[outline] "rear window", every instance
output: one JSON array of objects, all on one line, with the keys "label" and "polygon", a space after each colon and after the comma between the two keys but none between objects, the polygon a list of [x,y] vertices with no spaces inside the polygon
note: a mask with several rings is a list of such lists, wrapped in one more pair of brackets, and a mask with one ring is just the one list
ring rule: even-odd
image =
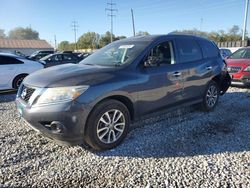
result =
[{"label": "rear window", "polygon": [[195,40],[187,38],[182,38],[184,39],[176,39],[177,47],[178,52],[180,60],[180,63],[186,63],[188,62],[197,61],[202,59],[202,54],[200,48],[198,44]]},{"label": "rear window", "polygon": [[0,56],[0,65],[4,65],[17,64],[23,64],[23,62],[15,58],[6,56]]},{"label": "rear window", "polygon": [[218,57],[219,53],[219,51],[217,47],[210,41],[204,40],[200,40],[198,41],[201,47],[203,52],[204,58],[209,58]]}]

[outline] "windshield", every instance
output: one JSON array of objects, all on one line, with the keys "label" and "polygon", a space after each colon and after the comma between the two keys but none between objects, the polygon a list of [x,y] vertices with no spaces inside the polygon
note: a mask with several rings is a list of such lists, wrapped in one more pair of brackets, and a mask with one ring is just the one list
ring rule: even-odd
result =
[{"label": "windshield", "polygon": [[230,59],[250,59],[250,49],[246,48],[244,49],[240,49],[233,53],[229,58]]},{"label": "windshield", "polygon": [[38,54],[39,52],[40,51],[36,51],[30,55],[32,57]]},{"label": "windshield", "polygon": [[117,41],[106,46],[97,51],[80,62],[80,64],[96,65],[107,66],[117,66],[127,64],[129,64],[134,61],[137,56],[146,48],[149,43],[150,42],[142,41]]},{"label": "windshield", "polygon": [[50,54],[48,55],[47,55],[44,57],[39,60],[46,60],[50,57],[54,55],[55,54]]}]

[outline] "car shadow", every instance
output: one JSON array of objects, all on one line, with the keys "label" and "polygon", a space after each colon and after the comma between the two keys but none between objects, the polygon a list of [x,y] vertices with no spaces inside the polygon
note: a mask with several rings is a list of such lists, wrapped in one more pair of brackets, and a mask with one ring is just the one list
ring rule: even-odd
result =
[{"label": "car shadow", "polygon": [[135,157],[142,158],[148,158],[152,157],[156,158],[173,157],[183,157],[190,156],[207,155],[223,153],[239,152],[250,151],[250,139],[249,135],[250,131],[250,113],[249,109],[250,103],[250,93],[234,92],[230,93],[226,93],[224,97],[222,97],[216,109],[212,112],[207,113],[199,111],[193,107],[188,110],[182,109],[175,112],[160,115],[153,118],[145,119],[139,122],[135,122],[131,127],[131,130],[123,143],[114,149],[94,153],[99,156]]}]

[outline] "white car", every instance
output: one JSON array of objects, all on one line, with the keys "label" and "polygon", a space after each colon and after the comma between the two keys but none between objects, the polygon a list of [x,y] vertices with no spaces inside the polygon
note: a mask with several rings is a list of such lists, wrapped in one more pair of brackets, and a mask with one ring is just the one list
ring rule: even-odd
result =
[{"label": "white car", "polygon": [[20,85],[25,77],[31,73],[44,68],[44,66],[38,62],[26,59],[26,58],[11,54],[5,53],[0,53],[0,90],[13,89],[17,89]]}]

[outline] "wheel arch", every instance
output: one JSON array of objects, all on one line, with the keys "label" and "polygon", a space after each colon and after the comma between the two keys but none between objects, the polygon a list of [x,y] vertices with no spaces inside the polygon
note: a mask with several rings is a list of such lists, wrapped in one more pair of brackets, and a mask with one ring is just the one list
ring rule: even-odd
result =
[{"label": "wheel arch", "polygon": [[222,74],[219,74],[215,76],[212,79],[213,81],[217,83],[220,90],[220,95],[222,95],[226,92],[229,87],[231,83],[231,79],[229,75],[227,74],[223,76]]},{"label": "wheel arch", "polygon": [[131,99],[125,96],[121,95],[110,95],[112,96],[108,96],[104,98],[97,102],[88,114],[84,128],[84,134],[86,133],[87,123],[89,120],[90,115],[97,106],[101,103],[107,100],[115,100],[120,102],[126,106],[129,112],[130,118],[130,120],[134,120],[135,116],[135,109],[133,103]]},{"label": "wheel arch", "polygon": [[29,75],[28,73],[21,73],[17,75],[13,78],[12,83],[12,88],[14,88],[14,83],[17,78],[22,76],[26,76],[25,77]]}]

